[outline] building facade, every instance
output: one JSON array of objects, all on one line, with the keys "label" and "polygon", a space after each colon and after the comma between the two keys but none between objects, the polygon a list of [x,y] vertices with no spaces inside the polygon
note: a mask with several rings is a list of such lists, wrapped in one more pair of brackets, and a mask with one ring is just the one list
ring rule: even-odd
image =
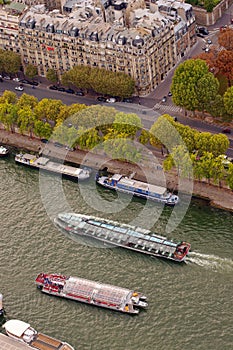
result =
[{"label": "building facade", "polygon": [[24,13],[19,22],[18,41],[24,66],[30,63],[37,66],[39,75],[45,76],[49,68],[56,70],[59,76],[76,65],[85,65],[102,68],[116,72],[123,72],[133,77],[136,83],[137,93],[141,95],[146,95],[151,91],[164,79],[167,74],[189,50],[196,40],[195,27],[195,19],[192,12],[192,6],[181,2],[160,0],[146,3],[142,0],[131,0],[126,2],[122,0],[101,0],[91,1],[70,0],[61,3],[62,14],[57,10],[49,12],[41,6],[32,7]]}]

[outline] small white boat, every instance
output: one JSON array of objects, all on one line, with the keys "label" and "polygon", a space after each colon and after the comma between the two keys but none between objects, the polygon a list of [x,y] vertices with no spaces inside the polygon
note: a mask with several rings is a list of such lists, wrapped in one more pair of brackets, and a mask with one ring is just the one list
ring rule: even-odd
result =
[{"label": "small white boat", "polygon": [[4,157],[8,155],[9,151],[7,148],[1,145],[0,148],[0,157]]},{"label": "small white boat", "polygon": [[27,323],[20,320],[8,320],[3,326],[8,336],[18,341],[25,343],[31,347],[40,350],[76,350],[72,346],[65,342],[60,341],[54,338],[38,332]]},{"label": "small white boat", "polygon": [[89,178],[90,176],[90,171],[87,169],[77,168],[69,165],[65,165],[61,163],[52,161],[49,158],[45,157],[37,157],[36,155],[28,154],[17,154],[15,157],[15,162],[23,165],[53,173],[57,174],[61,174],[72,179],[79,180],[85,180]]}]

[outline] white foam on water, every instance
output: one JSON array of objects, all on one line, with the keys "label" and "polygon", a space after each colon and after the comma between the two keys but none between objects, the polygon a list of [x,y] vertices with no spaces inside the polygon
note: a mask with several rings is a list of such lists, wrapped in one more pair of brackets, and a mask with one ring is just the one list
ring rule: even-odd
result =
[{"label": "white foam on water", "polygon": [[210,269],[219,271],[220,270],[229,271],[233,271],[233,260],[232,260],[228,258],[221,258],[221,257],[210,254],[204,254],[197,252],[190,252],[186,259],[186,263],[193,263],[200,266],[207,268],[211,268]]}]

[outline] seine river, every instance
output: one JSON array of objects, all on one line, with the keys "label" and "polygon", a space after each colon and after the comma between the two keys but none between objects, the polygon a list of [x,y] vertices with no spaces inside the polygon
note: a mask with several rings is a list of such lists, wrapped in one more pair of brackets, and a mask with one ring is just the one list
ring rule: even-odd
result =
[{"label": "seine river", "polygon": [[[161,209],[159,205],[121,196],[103,189],[96,189],[93,179],[80,185],[74,182],[53,177],[15,164],[13,158],[0,160],[1,184],[0,188],[1,256],[1,276],[0,291],[4,297],[4,304],[8,319],[14,318],[29,322],[33,327],[40,331],[70,343],[77,350],[174,350],[178,349],[201,350],[233,350],[233,217],[231,213],[214,209],[202,201],[192,200],[184,218],[168,237],[178,240],[182,239],[191,243],[192,250],[186,264],[177,264],[149,257],[117,248],[105,249],[85,245],[66,236],[53,225],[53,217],[60,211],[67,210],[106,217],[122,222],[133,223],[138,220],[144,228],[149,226],[162,235],[172,214],[172,208]],[[135,317],[68,300],[51,297],[41,293],[35,286],[34,279],[41,271],[82,277],[141,291],[148,297],[150,307]]]}]

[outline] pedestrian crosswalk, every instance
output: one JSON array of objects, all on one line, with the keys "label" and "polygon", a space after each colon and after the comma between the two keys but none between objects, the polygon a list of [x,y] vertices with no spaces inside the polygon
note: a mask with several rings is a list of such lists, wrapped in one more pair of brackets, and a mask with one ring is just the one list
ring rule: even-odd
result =
[{"label": "pedestrian crosswalk", "polygon": [[170,113],[174,114],[174,113],[178,114],[182,113],[183,109],[178,106],[176,106],[172,104],[164,104],[158,103],[154,105],[153,109],[156,111],[161,113],[162,114],[166,114],[164,113],[168,114]]}]

